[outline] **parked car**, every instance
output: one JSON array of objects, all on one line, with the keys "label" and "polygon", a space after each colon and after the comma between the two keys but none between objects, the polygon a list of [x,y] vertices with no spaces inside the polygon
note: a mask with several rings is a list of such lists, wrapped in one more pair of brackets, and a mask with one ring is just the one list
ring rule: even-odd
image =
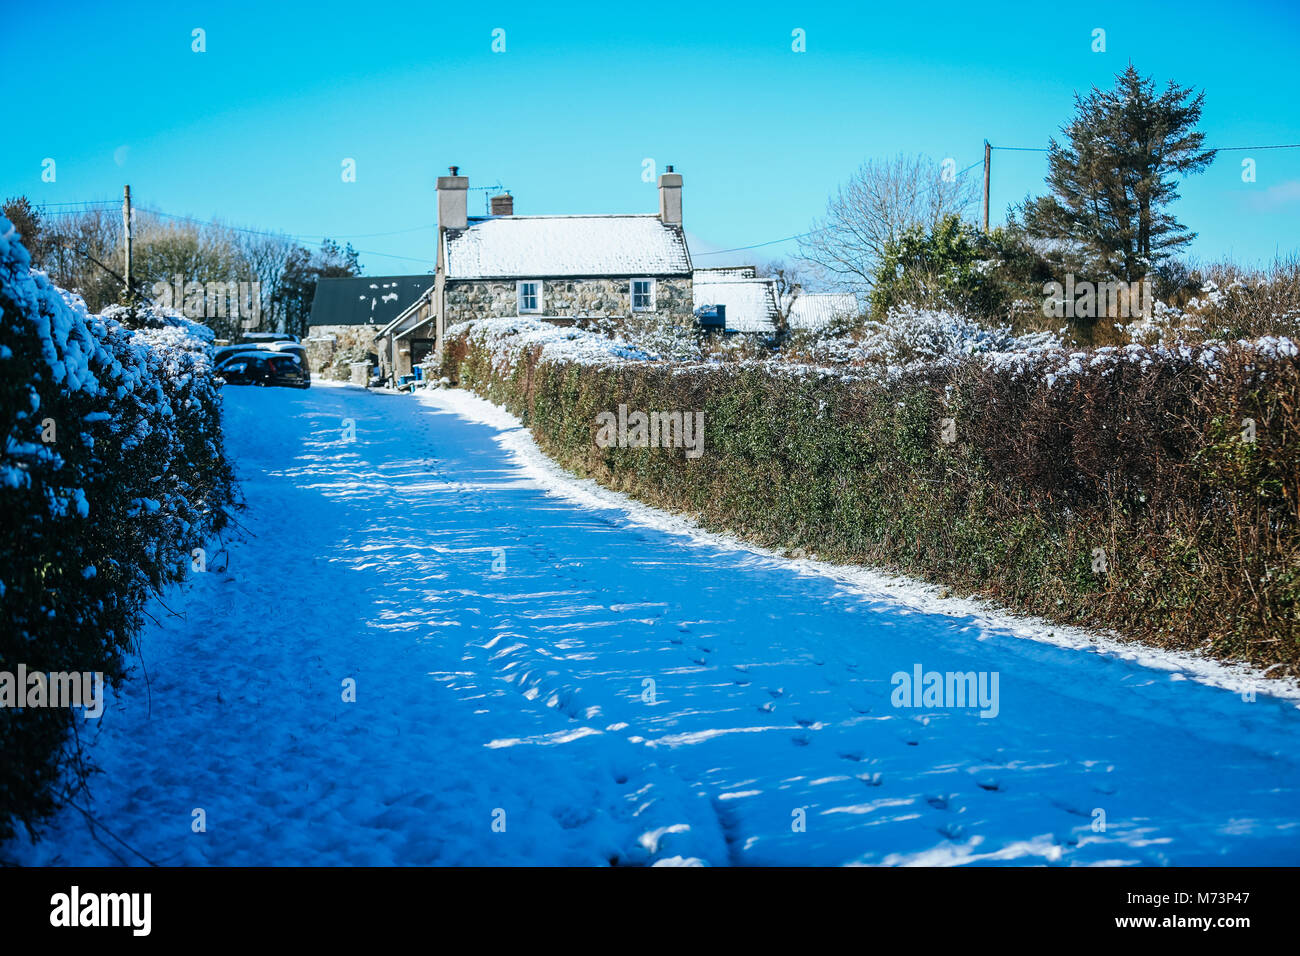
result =
[{"label": "parked car", "polygon": [[297,343],[299,340],[298,336],[286,333],[270,332],[247,332],[242,335],[241,342],[245,344],[258,343],[270,343],[280,341]]},{"label": "parked car", "polygon": [[296,342],[285,341],[267,342],[263,347],[282,354],[290,354],[296,356],[303,367],[307,367],[307,354],[306,347]]},{"label": "parked car", "polygon": [[245,353],[261,351],[272,352],[261,344],[240,344],[219,347],[214,350],[214,366],[218,368],[231,358]]},{"label": "parked car", "polygon": [[264,357],[275,355],[286,355],[292,358],[302,367],[307,368],[305,348],[291,343],[285,343],[285,347],[281,349],[273,349],[269,347],[260,345],[256,346],[228,347],[216,351],[214,365],[219,370],[228,363],[241,357],[250,355]]},{"label": "parked car", "polygon": [[309,388],[311,380],[308,372],[293,355],[259,351],[244,352],[230,357],[218,368],[218,372],[228,384]]}]

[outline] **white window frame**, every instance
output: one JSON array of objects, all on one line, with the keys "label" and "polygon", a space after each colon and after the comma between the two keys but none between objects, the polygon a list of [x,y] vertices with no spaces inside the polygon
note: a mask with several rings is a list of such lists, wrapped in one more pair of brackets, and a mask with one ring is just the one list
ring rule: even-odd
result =
[{"label": "white window frame", "polygon": [[[540,314],[544,311],[543,304],[543,280],[537,280],[518,280],[516,286],[517,315],[535,314]],[[536,285],[536,291],[533,297],[536,301],[535,307],[526,309],[524,305],[524,287],[530,285]]]},{"label": "white window frame", "polygon": [[[629,281],[629,295],[632,312],[651,312],[656,311],[656,302],[657,284],[655,278],[635,278]],[[649,283],[649,305],[638,307],[636,303],[635,285],[640,282]]]}]

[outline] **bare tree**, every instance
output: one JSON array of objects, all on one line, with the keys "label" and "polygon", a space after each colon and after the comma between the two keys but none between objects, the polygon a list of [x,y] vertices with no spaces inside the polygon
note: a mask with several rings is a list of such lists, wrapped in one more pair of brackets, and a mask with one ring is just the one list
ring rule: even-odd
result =
[{"label": "bare tree", "polygon": [[122,215],[117,209],[95,208],[79,212],[50,216],[44,223],[46,246],[42,260],[32,264],[47,271],[54,282],[61,287],[81,295],[93,313],[119,300],[124,282],[122,275]]},{"label": "bare tree", "polygon": [[930,229],[946,215],[963,216],[977,200],[977,178],[957,170],[950,159],[941,163],[923,155],[899,154],[895,158],[866,161],[829,200],[825,217],[815,222],[811,233],[800,241],[800,257],[818,266],[839,284],[858,291],[873,286],[884,249],[906,229],[917,225]]},{"label": "bare tree", "polygon": [[239,238],[239,245],[244,259],[253,277],[260,283],[262,328],[282,331],[286,329],[287,313],[282,293],[286,268],[296,244],[288,236],[246,233]]},{"label": "bare tree", "polygon": [[758,274],[770,278],[773,282],[777,305],[777,313],[775,321],[777,341],[785,339],[789,332],[789,322],[795,301],[799,298],[809,280],[808,270],[801,262],[793,261],[775,260],[759,267]]}]

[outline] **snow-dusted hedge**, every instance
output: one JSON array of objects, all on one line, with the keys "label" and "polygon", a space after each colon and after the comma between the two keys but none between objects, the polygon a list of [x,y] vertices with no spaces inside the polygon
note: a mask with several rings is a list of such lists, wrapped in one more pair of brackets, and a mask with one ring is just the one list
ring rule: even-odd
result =
[{"label": "snow-dusted hedge", "polygon": [[[0,415],[5,430],[0,456],[0,671],[103,672],[111,682],[122,678],[146,599],[190,570],[193,552],[225,525],[234,494],[232,474],[223,451],[219,388],[211,363],[211,332],[188,319],[145,314],[129,329],[120,310],[89,316],[81,300],[53,287],[44,274],[30,272],[30,259],[7,220],[0,216]],[[0,709],[0,841],[20,822],[30,827],[55,806],[86,770],[65,742],[80,713],[63,708]]]},{"label": "snow-dusted hedge", "polygon": [[[761,544],[887,567],[1064,622],[1114,628],[1148,642],[1273,665],[1277,674],[1300,671],[1300,356],[1294,343],[1282,338],[1191,346],[1066,350],[1049,339],[986,342],[978,336],[879,331],[885,342],[824,367],[776,362],[692,364],[640,360],[595,337],[516,320],[473,323],[451,329],[443,374],[510,408],[528,423],[541,446],[565,466],[658,506],[693,514],[712,528],[736,532]],[[704,411],[704,454],[692,459],[682,449],[599,447],[596,416],[622,406],[631,411]]]}]

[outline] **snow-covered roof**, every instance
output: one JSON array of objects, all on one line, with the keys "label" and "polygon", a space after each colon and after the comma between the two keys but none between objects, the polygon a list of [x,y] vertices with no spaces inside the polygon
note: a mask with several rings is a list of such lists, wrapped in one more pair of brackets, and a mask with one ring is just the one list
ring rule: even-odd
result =
[{"label": "snow-covered roof", "polygon": [[734,277],[753,278],[757,276],[756,266],[750,265],[740,266],[712,267],[696,268],[694,274],[697,281],[702,278],[717,278]]},{"label": "snow-covered roof", "polygon": [[855,296],[850,293],[800,293],[795,299],[790,309],[789,324],[791,328],[802,329],[817,329],[839,318],[859,315],[859,309]]},{"label": "snow-covered roof", "polygon": [[664,224],[656,215],[576,215],[572,216],[503,216],[484,219],[471,219],[466,230],[445,234],[445,259],[448,279],[520,278],[689,275],[692,268],[682,228]]},{"label": "snow-covered roof", "polygon": [[697,270],[693,278],[693,304],[696,311],[719,305],[725,306],[726,330],[742,332],[769,332],[774,330],[777,307],[774,281],[768,278],[711,275],[712,270]]}]

